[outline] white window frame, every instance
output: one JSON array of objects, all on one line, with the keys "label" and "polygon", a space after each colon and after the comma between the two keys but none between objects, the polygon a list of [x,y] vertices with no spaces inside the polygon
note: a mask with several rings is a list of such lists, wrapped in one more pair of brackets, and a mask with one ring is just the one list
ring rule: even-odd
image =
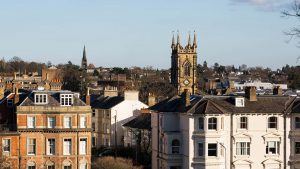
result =
[{"label": "white window frame", "polygon": [[60,102],[62,106],[71,106],[73,103],[73,97],[74,99],[73,94],[60,94]]},{"label": "white window frame", "polygon": [[[71,155],[72,153],[72,139],[70,138],[64,138],[63,141],[63,155]],[[67,144],[68,143],[70,144]]]},{"label": "white window frame", "polygon": [[82,155],[86,155],[87,153],[87,138],[80,138],[79,141],[79,154]]},{"label": "white window frame", "polygon": [[[266,154],[268,155],[279,155],[280,153],[280,142],[278,141],[267,141],[266,144]],[[271,148],[275,148],[275,154],[274,153],[270,153],[271,151],[270,150]],[[275,145],[275,147],[270,147],[270,145],[271,143]]]},{"label": "white window frame", "polygon": [[[56,142],[54,138],[48,138],[47,141],[47,155],[55,155],[56,151]],[[50,141],[50,140],[54,141],[51,145],[49,141]],[[49,151],[51,150],[54,152]]]},{"label": "white window frame", "polygon": [[[278,129],[278,117],[274,116],[270,116],[271,117],[268,117],[267,124],[268,126],[267,125],[268,129],[277,129]],[[273,117],[276,119],[276,122],[270,122],[270,119]],[[271,124],[275,124],[276,125],[275,128],[273,127],[271,128],[270,126]]]},{"label": "white window frame", "polygon": [[236,155],[242,156],[249,155],[250,155],[250,142],[236,142]]},{"label": "white window frame", "polygon": [[[9,155],[11,151],[11,139],[9,138],[3,138],[2,141],[2,146],[3,144],[2,148],[3,154]],[[6,150],[7,149],[9,150]]]},{"label": "white window frame", "polygon": [[50,128],[55,128],[56,126],[56,117],[54,116],[51,116],[47,117],[47,125],[48,123],[47,127]]},{"label": "white window frame", "polygon": [[[36,138],[27,138],[27,155],[36,155]],[[31,148],[35,151],[33,152],[29,152],[29,148],[30,150],[29,146],[34,146]],[[30,140],[31,140],[34,142],[30,144],[29,142],[30,142]]]},{"label": "white window frame", "polygon": [[[244,116],[240,116],[242,117],[239,117],[239,129],[244,129],[244,130],[248,129],[248,123],[249,125],[248,121],[248,117]],[[247,120],[244,122],[242,122],[243,117],[244,118]],[[245,127],[242,127],[242,125],[245,125]]]},{"label": "white window frame", "polygon": [[72,116],[64,116],[63,121],[63,127],[66,128],[72,128]]},{"label": "white window frame", "polygon": [[27,128],[36,128],[36,117],[34,116],[27,116]]},{"label": "white window frame", "polygon": [[[207,126],[208,130],[217,130],[218,128],[218,118],[216,117],[209,117],[208,120]],[[216,119],[216,122],[215,123],[211,122],[210,124],[210,119]],[[210,126],[214,126],[215,124],[215,128],[210,128]]]},{"label": "white window frame", "polygon": [[80,128],[87,128],[87,116],[80,116]]},{"label": "white window frame", "polygon": [[47,94],[45,94],[35,93],[34,96],[34,103],[37,104],[48,104],[48,99]]},{"label": "white window frame", "polygon": [[[218,144],[216,143],[208,143],[207,146],[207,156],[210,157],[217,157],[218,155]],[[216,145],[216,149],[210,149],[209,146],[211,144],[215,144]],[[216,151],[216,155],[215,156],[213,155],[209,155],[209,151]]]}]

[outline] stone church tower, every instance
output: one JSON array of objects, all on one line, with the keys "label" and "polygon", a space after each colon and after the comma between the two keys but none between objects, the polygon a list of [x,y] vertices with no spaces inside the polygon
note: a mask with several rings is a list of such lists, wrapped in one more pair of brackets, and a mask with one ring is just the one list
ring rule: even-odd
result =
[{"label": "stone church tower", "polygon": [[81,69],[82,69],[86,70],[87,68],[87,61],[86,54],[85,47],[84,45],[83,56],[81,64]]},{"label": "stone church tower", "polygon": [[173,34],[171,49],[172,47],[171,66],[171,84],[173,84],[177,89],[178,94],[179,94],[183,93],[185,89],[188,89],[191,94],[193,95],[197,92],[196,77],[197,55],[196,49],[197,51],[196,35],[194,31],[194,37],[193,44],[191,44],[191,42],[190,33],[188,39],[188,44],[184,47],[181,46],[180,41],[179,33],[178,32],[177,39],[177,43],[175,43],[175,39]]}]

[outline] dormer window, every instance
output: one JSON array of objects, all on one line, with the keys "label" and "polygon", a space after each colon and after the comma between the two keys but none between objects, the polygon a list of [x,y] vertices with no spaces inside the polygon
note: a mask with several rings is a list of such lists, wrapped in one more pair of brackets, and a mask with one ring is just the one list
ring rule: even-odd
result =
[{"label": "dormer window", "polygon": [[9,107],[13,107],[13,99],[8,99],[7,102],[7,106]]},{"label": "dormer window", "polygon": [[62,106],[69,106],[73,104],[73,94],[61,94],[60,97],[60,102]]},{"label": "dormer window", "polygon": [[35,94],[34,98],[35,102],[35,104],[47,104],[48,102],[47,94]]}]

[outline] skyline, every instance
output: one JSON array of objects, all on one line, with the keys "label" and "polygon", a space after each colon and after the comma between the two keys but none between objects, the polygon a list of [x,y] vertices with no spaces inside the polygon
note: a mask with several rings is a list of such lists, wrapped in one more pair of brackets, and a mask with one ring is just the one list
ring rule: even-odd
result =
[{"label": "skyline", "polygon": [[172,31],[176,34],[179,29],[182,47],[187,44],[188,32],[196,31],[198,48],[198,63],[202,65],[205,60],[210,67],[216,62],[222,65],[236,65],[246,64],[250,67],[255,66],[269,67],[273,69],[280,68],[286,64],[295,65],[298,57],[297,39],[287,43],[289,39],[283,32],[299,24],[293,18],[282,18],[280,12],[294,1],[285,2],[281,0],[272,1],[268,0],[221,0],[216,3],[209,1],[190,1],[181,4],[179,0],[159,2],[161,1],[142,2],[135,0],[123,2],[119,0],[111,1],[92,1],[84,2],[79,0],[69,1],[45,1],[41,2],[32,0],[24,2],[20,1],[8,2],[2,2],[0,9],[0,18],[3,24],[0,28],[1,44],[0,57],[8,60],[14,56],[18,56],[27,61],[45,62],[50,61],[55,64],[71,62],[79,65],[82,57],[83,48],[85,44],[87,55],[88,63],[92,63],[96,66],[109,67],[125,67],[138,66],[142,67],[149,66],[166,69],[170,67]]}]

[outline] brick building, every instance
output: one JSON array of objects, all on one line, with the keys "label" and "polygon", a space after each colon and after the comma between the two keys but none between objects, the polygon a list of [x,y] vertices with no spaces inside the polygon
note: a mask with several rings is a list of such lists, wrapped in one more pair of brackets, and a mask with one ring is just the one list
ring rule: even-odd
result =
[{"label": "brick building", "polygon": [[87,105],[79,99],[77,94],[73,92],[60,90],[58,91],[36,90],[29,93],[26,97],[22,98],[18,92],[14,94],[16,122],[16,130],[10,129],[8,128],[6,132],[1,132],[0,136],[2,149],[1,156],[6,159],[3,167],[29,169],[43,168],[52,169],[56,168],[71,169],[89,169],[91,162],[91,107]]}]

